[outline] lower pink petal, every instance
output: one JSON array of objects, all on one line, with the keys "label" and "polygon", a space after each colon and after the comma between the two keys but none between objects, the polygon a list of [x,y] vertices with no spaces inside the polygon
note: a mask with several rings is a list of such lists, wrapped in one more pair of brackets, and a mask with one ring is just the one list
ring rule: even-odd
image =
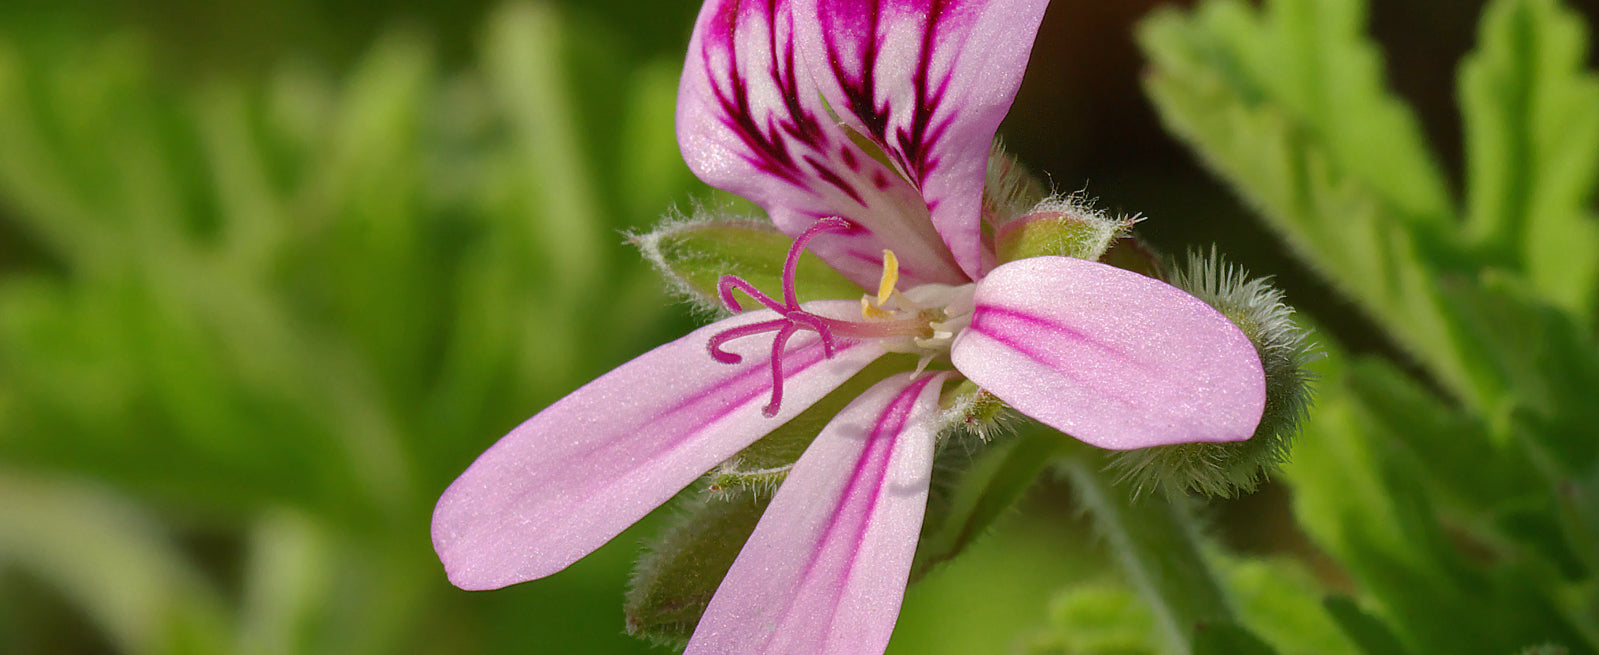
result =
[{"label": "lower pink petal", "polygon": [[[553,574],[602,545],[708,470],[805,409],[884,352],[870,342],[840,341],[832,359],[825,358],[818,336],[806,331],[791,339],[784,358],[784,401],[776,417],[761,415],[772,388],[769,339],[747,338],[727,344],[724,349],[744,357],[740,364],[717,363],[706,350],[711,337],[729,328],[775,318],[774,312],[758,310],[720,321],[638,357],[575,391],[517,427],[478,458],[443,494],[433,515],[433,543],[452,583],[466,590],[492,589]],[[833,311],[849,311],[852,302],[830,301],[811,305],[839,305]]]},{"label": "lower pink petal", "polygon": [[808,655],[881,654],[886,647],[899,611],[926,506],[942,384],[951,374],[914,376],[906,372],[881,381],[856,399],[825,428],[793,468],[707,608],[685,655],[742,655],[803,653]]},{"label": "lower pink petal", "polygon": [[1104,264],[1066,257],[1038,257],[1011,262],[995,269],[977,285],[972,323],[954,342],[951,359],[963,374],[1021,412],[1092,445],[1112,449],[1131,449],[1178,443],[1240,441],[1253,435],[1265,405],[1265,382],[1260,360],[1251,341],[1221,313],[1185,292],[1154,279]]}]

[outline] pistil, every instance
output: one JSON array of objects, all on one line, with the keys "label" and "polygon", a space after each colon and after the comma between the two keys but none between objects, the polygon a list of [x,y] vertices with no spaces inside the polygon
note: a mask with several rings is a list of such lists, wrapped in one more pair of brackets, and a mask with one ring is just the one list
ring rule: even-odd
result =
[{"label": "pistil", "polygon": [[897,261],[892,252],[885,251],[883,277],[875,305],[863,297],[863,314],[867,321],[850,321],[816,315],[801,308],[797,297],[795,278],[800,257],[812,239],[825,232],[847,234],[864,229],[845,219],[833,217],[818,220],[796,239],[789,250],[783,268],[781,302],[764,293],[745,280],[734,275],[724,275],[718,282],[719,298],[734,313],[745,310],[733,292],[741,291],[761,305],[779,314],[780,318],[732,328],[714,335],[708,345],[709,354],[718,362],[734,365],[743,360],[741,355],[723,349],[724,344],[736,339],[775,332],[770,358],[773,381],[770,401],[763,410],[765,417],[775,416],[781,404],[783,381],[782,355],[789,339],[802,328],[819,334],[826,357],[831,358],[836,350],[836,339],[885,339],[900,338],[923,339],[934,336],[927,317],[921,311],[905,318],[894,318],[894,313],[881,307],[899,294],[894,288],[898,275]]}]

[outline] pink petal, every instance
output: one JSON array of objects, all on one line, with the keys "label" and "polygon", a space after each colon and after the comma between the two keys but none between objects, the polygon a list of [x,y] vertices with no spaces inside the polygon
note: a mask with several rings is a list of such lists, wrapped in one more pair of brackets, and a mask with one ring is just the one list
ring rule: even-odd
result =
[{"label": "pink petal", "polygon": [[936,433],[934,427],[940,391],[949,373],[914,378],[906,372],[883,380],[856,399],[823,430],[793,469],[717,591],[694,633],[685,655],[739,655],[774,654],[841,655],[851,653],[882,655],[898,614],[925,511]]},{"label": "pink petal", "polygon": [[[711,336],[729,328],[774,318],[774,312],[758,310],[720,321],[643,355],[589,383],[520,425],[477,459],[443,494],[433,515],[433,543],[452,583],[466,590],[492,589],[553,574],[602,545],[714,466],[805,409],[884,352],[875,343],[839,340],[834,356],[827,360],[816,334],[804,331],[790,341],[784,360],[784,400],[775,418],[761,415],[771,389],[770,339],[748,338],[731,342],[725,348],[744,357],[742,364],[716,363],[706,349]],[[806,306],[847,312],[851,302],[829,301]]]},{"label": "pink petal", "polygon": [[1265,383],[1260,361],[1251,341],[1221,313],[1181,290],[1145,276],[1098,263],[1063,257],[1036,257],[1001,265],[977,285],[972,325],[955,338],[951,359],[963,374],[1025,414],[1092,445],[1112,449],[1129,449],[1188,442],[1244,441],[1253,434],[1264,409]]},{"label": "pink petal", "polygon": [[794,0],[800,50],[829,106],[849,125],[880,146],[931,207],[931,220],[964,271],[975,280],[987,266],[980,228],[981,201],[991,142],[1018,89],[1048,0]]},{"label": "pink petal", "polygon": [[912,286],[926,282],[963,283],[966,279],[934,229],[921,196],[895,172],[858,148],[830,117],[806,69],[798,65],[790,0],[707,0],[695,25],[680,89],[677,117],[678,140],[687,164],[703,181],[762,205],[782,231],[796,237],[819,218],[843,216],[866,229],[854,235],[823,235],[811,248],[849,278],[875,290],[881,270],[882,249],[893,249],[899,257],[902,277]]}]

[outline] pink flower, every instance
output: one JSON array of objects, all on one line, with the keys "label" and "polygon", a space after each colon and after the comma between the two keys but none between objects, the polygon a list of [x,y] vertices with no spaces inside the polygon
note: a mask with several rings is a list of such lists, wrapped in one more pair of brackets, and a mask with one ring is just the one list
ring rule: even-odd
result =
[{"label": "pink flower", "polygon": [[[737,290],[764,306],[711,324],[613,370],[527,420],[481,456],[443,495],[434,514],[433,541],[452,582],[465,589],[492,589],[553,574],[596,549],[709,470],[792,418],[888,351],[918,353],[921,366],[879,380],[830,421],[794,466],[702,617],[687,653],[882,653],[895,623],[920,530],[937,436],[950,422],[945,389],[963,377],[1034,419],[1096,446],[1117,449],[1248,439],[1260,418],[1266,394],[1260,361],[1246,336],[1212,307],[1163,282],[1096,262],[1049,255],[1000,264],[984,229],[983,189],[991,142],[1021,79],[1046,0],[707,0],[697,21],[680,90],[677,131],[685,159],[701,179],[763,205],[779,229],[794,237],[780,299],[767,296],[740,278],[723,278],[722,300],[738,312]],[[798,303],[794,267],[807,248],[876,297]]]}]

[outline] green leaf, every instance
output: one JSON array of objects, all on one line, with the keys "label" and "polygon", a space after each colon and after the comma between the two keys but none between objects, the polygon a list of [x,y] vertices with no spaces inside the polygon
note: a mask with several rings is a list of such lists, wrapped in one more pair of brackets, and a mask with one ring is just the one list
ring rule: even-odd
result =
[{"label": "green leaf", "polygon": [[1379,619],[1365,612],[1349,598],[1344,596],[1329,596],[1324,602],[1327,611],[1347,636],[1358,645],[1363,655],[1407,655],[1408,652],[1399,641],[1390,628]]},{"label": "green leaf", "polygon": [[[1553,592],[1555,580],[1540,559],[1520,559],[1496,537],[1480,542],[1473,531],[1453,529],[1415,456],[1405,450],[1405,440],[1367,412],[1354,396],[1355,383],[1345,376],[1334,355],[1321,366],[1327,379],[1293,461],[1283,471],[1294,487],[1294,516],[1318,546],[1337,560],[1362,589],[1374,596],[1384,618],[1416,652],[1509,652],[1522,645],[1548,638],[1571,644],[1582,641],[1580,610],[1569,612],[1561,595]],[[1477,461],[1473,470],[1496,465]],[[1393,429],[1403,431],[1408,424],[1402,422]]]},{"label": "green leaf", "polygon": [[1599,648],[1591,591],[1593,530],[1585,526],[1581,499],[1599,459],[1591,429],[1599,420],[1591,392],[1599,383],[1599,350],[1593,342],[1594,304],[1599,301],[1599,235],[1591,205],[1599,172],[1599,83],[1584,69],[1588,38],[1579,19],[1552,0],[1495,0],[1483,22],[1481,48],[1461,69],[1461,96],[1468,134],[1467,209],[1461,222],[1404,106],[1382,87],[1377,50],[1363,34],[1364,3],[1357,0],[1266,0],[1258,10],[1235,0],[1213,0],[1186,14],[1168,10],[1146,23],[1140,37],[1155,66],[1147,86],[1167,124],[1244,196],[1308,263],[1351,297],[1412,356],[1416,371],[1369,360],[1348,363],[1329,357],[1321,398],[1285,476],[1294,486],[1295,516],[1314,541],[1351,577],[1365,606],[1415,652],[1509,652],[1542,641]]},{"label": "green leaf", "polygon": [[570,82],[565,78],[568,68],[559,56],[566,33],[557,11],[549,3],[510,3],[498,10],[486,35],[484,65],[494,93],[510,123],[511,137],[517,141],[521,182],[533,190],[536,214],[542,218],[527,225],[549,272],[563,276],[562,292],[579,298],[593,293],[609,257],[602,243],[607,238],[586,153],[578,139],[578,107],[573,106]]},{"label": "green leaf", "polygon": [[27,474],[0,469],[0,570],[17,567],[53,585],[85,611],[91,623],[122,653],[227,652],[230,627],[223,600],[145,509],[94,485]]},{"label": "green leaf", "polygon": [[1593,403],[1593,391],[1599,383],[1599,346],[1591,332],[1571,315],[1541,301],[1529,286],[1510,276],[1492,273],[1483,276],[1478,286],[1461,288],[1450,296],[1482,342],[1494,344],[1495,366],[1512,385],[1516,415],[1533,429],[1528,435],[1553,466],[1549,472],[1556,478],[1581,474],[1599,464],[1599,443],[1592,438],[1592,426],[1599,425],[1599,403]]},{"label": "green leaf", "polygon": [[[634,236],[633,241],[674,287],[698,305],[709,308],[722,306],[717,289],[718,280],[725,275],[737,275],[774,298],[781,298],[783,265],[793,240],[763,221],[736,222],[700,219],[667,223],[649,233]],[[801,302],[823,299],[850,299],[860,297],[864,291],[808,251],[802,254],[796,270],[796,293]],[[738,302],[754,305],[740,294]]]},{"label": "green leaf", "polygon": [[1195,655],[1277,655],[1277,651],[1244,628],[1237,625],[1224,623],[1202,625],[1196,630],[1192,650]]},{"label": "green leaf", "polygon": [[[1589,441],[1558,430],[1553,422],[1531,423],[1512,421],[1510,429],[1522,434],[1507,441],[1490,438],[1488,426],[1447,406],[1385,362],[1359,359],[1351,364],[1349,388],[1359,400],[1366,423],[1390,436],[1395,458],[1402,458],[1412,475],[1428,484],[1429,490],[1454,518],[1458,532],[1489,543],[1516,542],[1540,560],[1575,575],[1583,538],[1579,531],[1563,537],[1551,492],[1569,478],[1571,468],[1559,462],[1586,461],[1567,458]],[[1523,308],[1514,312],[1496,312],[1494,317],[1484,317],[1484,322],[1521,321],[1538,316],[1537,312]],[[1522,356],[1535,357],[1540,347],[1528,342]],[[1526,409],[1514,413],[1525,421],[1534,420]],[[1566,350],[1568,362],[1575,351]]]},{"label": "green leaf", "polygon": [[[1247,162],[1241,157],[1249,150],[1263,152],[1285,136],[1277,131],[1286,128],[1326,157],[1329,166],[1385,203],[1399,217],[1424,224],[1444,226],[1452,214],[1447,187],[1409,110],[1384,86],[1382,56],[1364,32],[1366,4],[1357,0],[1272,0],[1259,11],[1234,0],[1205,3],[1195,14],[1186,17],[1171,11],[1155,15],[1140,28],[1140,43],[1157,66],[1148,86],[1169,125],[1201,147],[1203,154],[1243,187],[1247,196],[1281,210],[1292,187],[1280,183],[1288,170],[1272,176],[1231,175],[1236,170],[1272,167],[1276,161]],[[1244,113],[1273,114],[1277,120],[1258,124],[1238,121]],[[1249,130],[1263,127],[1267,130],[1250,139]]]},{"label": "green leaf", "polygon": [[1049,629],[1028,638],[1024,652],[1030,655],[1152,655],[1161,651],[1154,638],[1156,633],[1153,615],[1137,594],[1121,585],[1088,583],[1076,585],[1058,595],[1049,603]]},{"label": "green leaf", "polygon": [[[13,467],[66,472],[105,485],[95,493],[153,500],[158,512],[124,500],[106,508],[6,490],[13,502],[39,498],[18,529],[0,528],[0,543],[35,540],[6,563],[33,568],[47,540],[80,571],[30,575],[110,633],[113,648],[133,652],[391,652],[398,644],[424,653],[487,644],[467,628],[422,534],[434,495],[503,430],[593,375],[668,337],[658,280],[616,234],[647,221],[690,186],[669,127],[680,58],[640,63],[615,47],[621,75],[582,78],[592,97],[574,94],[572,44],[610,44],[602,24],[573,24],[548,5],[523,5],[499,13],[478,68],[442,69],[423,35],[390,31],[343,71],[298,58],[264,75],[209,68],[195,76],[168,76],[154,47],[131,29],[93,42],[71,37],[38,49],[0,40],[0,234],[23,234],[40,257],[9,264],[0,280],[0,459]],[[175,589],[198,588],[222,625],[191,646],[167,644],[166,590],[148,580],[182,568]],[[149,555],[165,524],[179,525],[180,544]],[[636,168],[612,165],[594,142],[604,141]],[[123,646],[139,630],[155,647]],[[97,544],[116,544],[127,553],[99,554]],[[123,531],[119,521],[137,515],[140,529]]]},{"label": "green leaf", "polygon": [[[1524,458],[1516,458],[1513,450],[1495,445],[1486,425],[1470,415],[1449,407],[1426,389],[1385,361],[1365,358],[1348,361],[1343,388],[1359,401],[1364,420],[1369,420],[1394,434],[1399,443],[1423,463],[1422,471],[1431,476],[1445,492],[1471,505],[1484,508],[1500,499],[1525,493],[1538,485]],[[1500,465],[1484,471],[1479,464],[1485,461],[1498,461]]]},{"label": "green leaf", "polygon": [[1571,546],[1571,550],[1581,558],[1587,571],[1599,571],[1599,467],[1594,467],[1585,478],[1566,481],[1558,487],[1556,497],[1558,517],[1562,530]]},{"label": "green leaf", "polygon": [[1459,398],[1476,407],[1494,407],[1503,391],[1479,345],[1468,340],[1440,293],[1440,271],[1469,265],[1453,244],[1454,215],[1444,183],[1407,108],[1382,86],[1381,60],[1373,43],[1361,33],[1365,5],[1357,0],[1274,0],[1259,11],[1232,0],[1203,3],[1194,14],[1162,11],[1141,25],[1140,43],[1155,65],[1146,86],[1168,128],[1189,142],[1206,162],[1237,189],[1308,263],[1361,304]]},{"label": "green leaf", "polygon": [[1501,264],[1523,272],[1542,296],[1591,325],[1599,295],[1599,222],[1591,205],[1599,179],[1599,78],[1584,69],[1588,61],[1588,35],[1582,18],[1553,0],[1503,0],[1491,4],[1482,22],[1479,47],[1460,68],[1460,91],[1467,146],[1467,236],[1473,246]]},{"label": "green leaf", "polygon": [[1321,603],[1324,592],[1321,584],[1299,562],[1285,559],[1248,558],[1213,555],[1211,559],[1223,573],[1240,625],[1245,626],[1284,655],[1358,655],[1359,651],[1341,632]]},{"label": "green leaf", "polygon": [[619,157],[622,167],[613,183],[626,193],[620,194],[630,213],[639,216],[660,216],[664,209],[680,199],[681,191],[693,178],[683,160],[676,142],[674,126],[676,100],[681,69],[677,61],[657,62],[634,72],[634,89],[622,129],[621,141],[625,150]]},{"label": "green leaf", "polygon": [[336,571],[329,555],[328,536],[303,516],[283,511],[268,513],[257,522],[250,536],[251,550],[245,581],[245,598],[241,611],[239,654],[244,655],[266,655],[274,653],[311,651],[320,618],[333,613],[329,605]]}]

